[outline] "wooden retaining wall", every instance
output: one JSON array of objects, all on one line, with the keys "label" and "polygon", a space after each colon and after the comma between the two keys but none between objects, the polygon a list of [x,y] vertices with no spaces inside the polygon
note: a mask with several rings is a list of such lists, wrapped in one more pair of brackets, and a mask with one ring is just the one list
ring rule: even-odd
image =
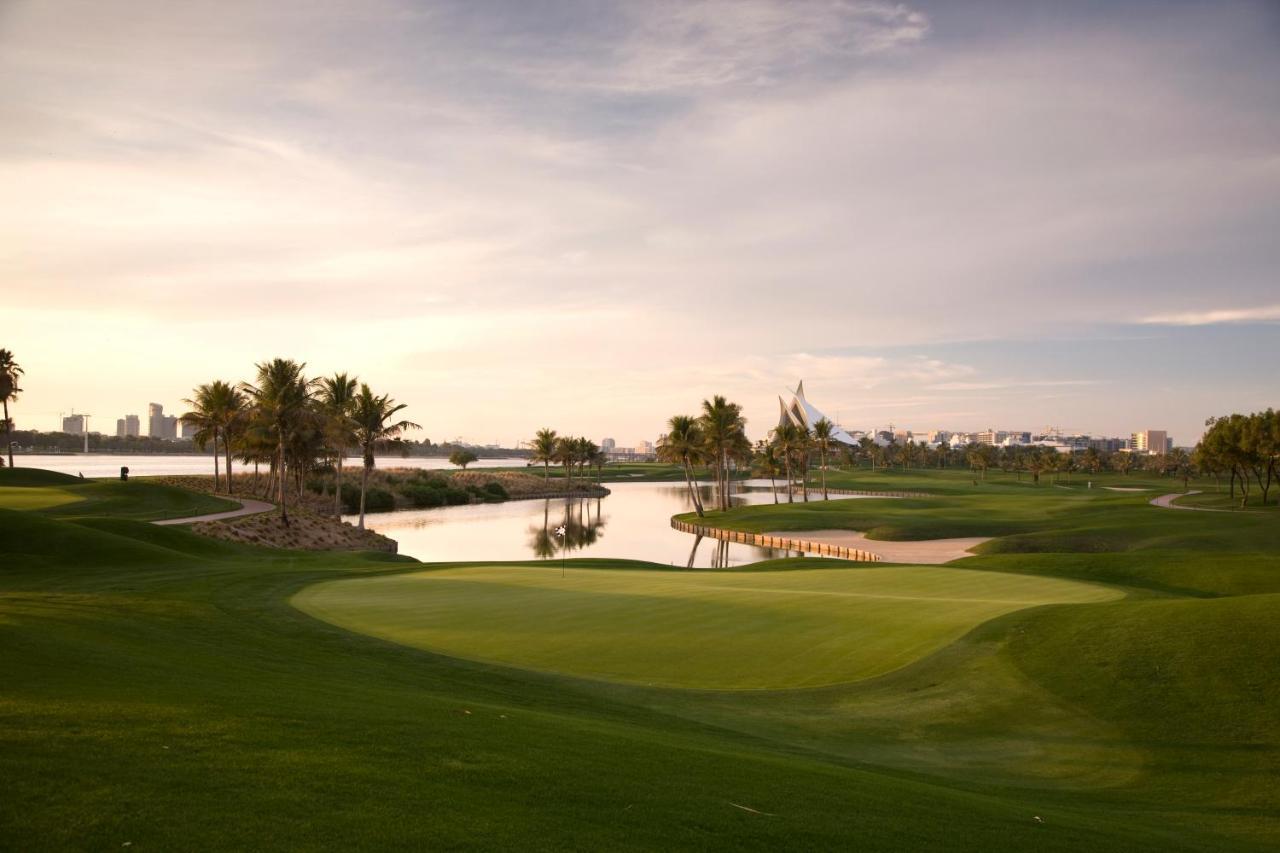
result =
[{"label": "wooden retaining wall", "polygon": [[[828,488],[828,495],[840,495],[870,497],[913,498],[932,497],[928,493],[901,491],[871,491]],[[808,490],[812,499],[815,494],[820,498],[822,493],[821,485],[815,486],[811,484]],[[803,490],[799,486],[792,488],[793,494],[801,494]],[[782,494],[786,493],[785,486],[778,489]]]},{"label": "wooden retaining wall", "polygon": [[810,541],[796,538],[739,531],[695,525],[672,518],[670,526],[679,531],[721,540],[760,547],[817,554],[855,561],[880,561],[881,557],[874,553],[854,548]]}]

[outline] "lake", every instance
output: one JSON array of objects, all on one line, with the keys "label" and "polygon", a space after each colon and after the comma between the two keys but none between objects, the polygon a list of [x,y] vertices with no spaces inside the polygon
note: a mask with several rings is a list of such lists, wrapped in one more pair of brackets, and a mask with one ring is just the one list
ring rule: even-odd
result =
[{"label": "lake", "polygon": [[[567,557],[629,558],[684,567],[722,568],[779,557],[807,555],[697,537],[670,528],[670,516],[693,510],[686,485],[669,483],[608,483],[611,494],[604,498],[545,499],[368,514],[365,525],[399,542],[399,552],[427,562],[556,559]],[[732,496],[734,505],[772,503],[767,480],[761,485],[748,481],[745,490]],[[711,502],[711,486],[702,486],[703,501]],[[562,525],[566,528],[563,546],[555,530]]]},{"label": "lake", "polygon": [[[196,474],[212,474],[213,464],[212,455],[180,454],[118,454],[90,453],[86,454],[15,454],[14,462],[17,467],[40,468],[74,475],[82,473],[86,477],[118,477],[121,466],[128,466],[131,476],[150,476]],[[420,457],[378,456],[376,462],[378,468],[419,468],[432,470],[455,469],[444,457]],[[468,468],[501,467],[521,467],[528,461],[522,458],[483,458],[470,464]],[[355,467],[362,465],[361,457],[347,457],[345,465]],[[252,469],[233,460],[233,472]]]}]

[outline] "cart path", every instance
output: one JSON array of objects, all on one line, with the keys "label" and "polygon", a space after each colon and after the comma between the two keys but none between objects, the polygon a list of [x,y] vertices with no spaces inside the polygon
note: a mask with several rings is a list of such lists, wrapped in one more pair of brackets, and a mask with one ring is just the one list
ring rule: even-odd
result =
[{"label": "cart path", "polygon": [[275,508],[274,504],[260,500],[231,498],[241,504],[240,509],[187,517],[159,520],[151,523],[164,526],[173,525],[183,525],[206,521],[217,521],[230,519],[267,512]]}]

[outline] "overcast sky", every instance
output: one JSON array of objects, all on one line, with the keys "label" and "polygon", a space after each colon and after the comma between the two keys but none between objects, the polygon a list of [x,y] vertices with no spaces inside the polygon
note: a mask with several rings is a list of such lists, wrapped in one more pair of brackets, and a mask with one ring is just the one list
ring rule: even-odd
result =
[{"label": "overcast sky", "polygon": [[197,382],[250,377],[254,361],[292,356],[317,373],[347,369],[404,402],[429,437],[514,442],[544,425],[630,445],[715,392],[744,403],[755,438],[776,422],[777,396],[803,377],[811,400],[850,427],[1069,429],[1111,434],[1166,427],[1179,443],[1194,443],[1207,416],[1280,403],[1280,3],[1164,3],[606,2],[81,2],[0,2],[0,276],[4,321],[0,340],[27,369],[26,392],[13,411],[19,427],[53,428],[59,411],[91,411],[100,429],[156,400],[173,409]]}]

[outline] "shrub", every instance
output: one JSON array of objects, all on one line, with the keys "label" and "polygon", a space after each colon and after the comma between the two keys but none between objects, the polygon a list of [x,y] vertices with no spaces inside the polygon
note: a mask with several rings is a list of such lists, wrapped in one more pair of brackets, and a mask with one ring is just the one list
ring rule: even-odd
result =
[{"label": "shrub", "polygon": [[426,485],[418,483],[412,483],[400,488],[400,494],[406,498],[414,508],[432,508],[444,506],[446,502],[445,489]]},{"label": "shrub", "polygon": [[495,481],[485,484],[481,489],[488,494],[489,498],[495,501],[504,501],[510,498],[506,488],[500,483]]},{"label": "shrub", "polygon": [[[365,504],[366,512],[376,512],[389,511],[395,509],[395,499],[391,492],[377,487],[371,487],[367,490]],[[344,483],[341,492],[341,500],[345,514],[355,514],[359,512],[360,504],[360,490],[358,485],[348,483]]]}]

